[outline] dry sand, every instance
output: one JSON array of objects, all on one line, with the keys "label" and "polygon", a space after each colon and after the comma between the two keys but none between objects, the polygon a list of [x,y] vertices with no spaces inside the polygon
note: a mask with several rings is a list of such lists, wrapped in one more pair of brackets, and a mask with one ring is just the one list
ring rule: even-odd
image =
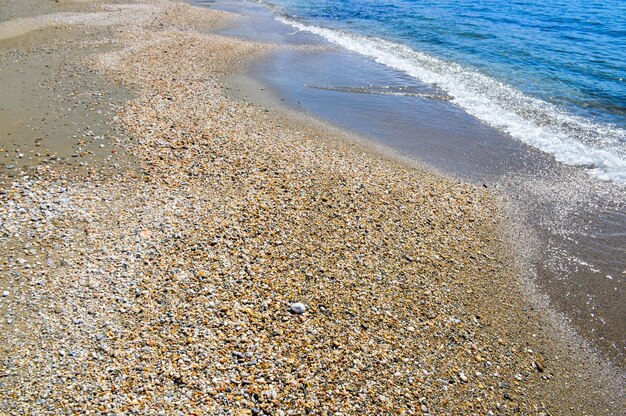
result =
[{"label": "dry sand", "polygon": [[[71,56],[79,72],[60,66],[56,76],[89,90],[91,76],[100,79],[99,89],[109,88],[104,96],[88,94],[93,105],[118,102],[127,88],[136,96],[119,109],[116,117],[86,111],[106,129],[116,129],[116,140],[85,135],[85,144],[104,144],[108,152],[78,153],[74,159],[90,163],[76,170],[33,154],[31,166],[14,175],[0,195],[0,292],[0,411],[4,414],[529,414],[621,414],[624,408],[623,379],[592,355],[557,338],[541,312],[532,310],[517,282],[511,255],[499,238],[502,225],[492,198],[485,190],[459,183],[380,154],[347,134],[315,121],[237,101],[227,96],[221,82],[272,47],[211,35],[209,29],[227,23],[229,15],[166,1],[116,6],[133,18],[120,18],[107,3],[70,5],[72,15],[58,7],[62,22],[3,40],[0,48],[18,66],[46,51],[61,61]],[[24,130],[8,146],[21,146],[30,140]],[[305,304],[304,314],[289,311],[296,301]],[[20,109],[6,100],[1,104],[17,115]],[[44,36],[48,30],[77,36]],[[90,52],[81,58],[72,54],[77,48]],[[49,17],[30,17],[28,21],[47,22]]]}]

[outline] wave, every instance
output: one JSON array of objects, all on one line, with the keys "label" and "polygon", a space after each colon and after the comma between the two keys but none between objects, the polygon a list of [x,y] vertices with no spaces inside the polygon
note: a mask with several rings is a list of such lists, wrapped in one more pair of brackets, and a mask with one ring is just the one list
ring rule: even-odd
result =
[{"label": "wave", "polygon": [[570,113],[552,104],[527,95],[504,83],[486,75],[453,62],[446,61],[412,49],[405,45],[373,37],[369,37],[305,24],[287,17],[277,16],[278,20],[300,31],[310,32],[347,49],[371,58],[379,63],[400,71],[424,83],[438,87],[451,97],[450,101],[485,123],[507,133],[512,137],[551,155],[561,163],[585,167],[593,175],[602,180],[609,180],[620,186],[626,186],[626,130],[611,124],[599,123]]},{"label": "wave", "polygon": [[398,87],[394,86],[377,86],[373,85],[362,87],[364,86],[351,87],[353,86],[333,86],[311,85],[306,85],[307,87],[316,89],[349,93],[380,95],[404,96],[445,101],[450,101],[452,98],[448,95],[444,93],[440,93],[424,92],[414,87],[408,86],[402,86]]}]

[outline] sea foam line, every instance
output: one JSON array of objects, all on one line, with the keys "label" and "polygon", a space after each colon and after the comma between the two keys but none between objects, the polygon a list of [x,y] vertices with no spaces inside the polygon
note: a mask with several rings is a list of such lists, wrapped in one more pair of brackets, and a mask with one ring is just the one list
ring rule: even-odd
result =
[{"label": "sea foam line", "polygon": [[514,138],[551,155],[561,163],[587,167],[589,172],[600,179],[612,181],[620,186],[626,186],[626,131],[613,125],[597,123],[569,113],[550,103],[528,96],[508,85],[484,74],[412,49],[404,45],[377,38],[363,36],[305,24],[279,15],[278,20],[298,30],[312,33],[347,49],[372,58],[377,62],[400,71],[427,84],[434,85],[444,90],[452,97],[451,101],[473,116],[493,127],[502,130]]}]

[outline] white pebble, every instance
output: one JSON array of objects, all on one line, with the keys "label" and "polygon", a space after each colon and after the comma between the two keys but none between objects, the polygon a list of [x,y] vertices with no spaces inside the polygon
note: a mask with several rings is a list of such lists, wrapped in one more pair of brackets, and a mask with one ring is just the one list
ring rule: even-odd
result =
[{"label": "white pebble", "polygon": [[297,314],[301,314],[305,312],[307,308],[303,303],[298,302],[290,305],[290,311]]},{"label": "white pebble", "polygon": [[9,296],[10,292],[5,290],[5,291],[2,292],[2,297],[6,297]]}]

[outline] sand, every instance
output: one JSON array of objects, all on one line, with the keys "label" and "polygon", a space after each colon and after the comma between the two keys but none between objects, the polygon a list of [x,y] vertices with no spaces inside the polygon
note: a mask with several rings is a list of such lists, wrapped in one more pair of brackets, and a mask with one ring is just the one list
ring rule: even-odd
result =
[{"label": "sand", "polygon": [[[84,4],[84,15],[75,3],[64,27],[42,27],[1,44],[16,66],[45,49],[62,61],[79,46],[90,52],[73,63],[83,71],[61,70],[56,75],[88,90],[93,75],[109,93],[93,102],[115,103],[116,114],[92,115],[116,137],[84,134],[102,153],[77,152],[75,168],[38,156],[12,178],[5,177],[0,206],[0,291],[0,410],[6,414],[515,414],[618,414],[624,409],[623,379],[592,354],[560,340],[541,311],[531,309],[517,280],[514,257],[503,241],[497,205],[485,189],[464,184],[390,157],[346,133],[318,121],[229,98],[223,83],[273,47],[217,36],[209,30],[228,23],[229,15],[167,1],[130,5]],[[47,31],[77,34],[76,38],[45,37]],[[111,7],[122,7],[133,19],[119,17]],[[303,303],[305,312],[293,313],[293,303]],[[21,131],[13,147],[30,139]],[[2,103],[17,115],[20,110],[7,102]],[[95,12],[100,23],[89,24]]]}]

